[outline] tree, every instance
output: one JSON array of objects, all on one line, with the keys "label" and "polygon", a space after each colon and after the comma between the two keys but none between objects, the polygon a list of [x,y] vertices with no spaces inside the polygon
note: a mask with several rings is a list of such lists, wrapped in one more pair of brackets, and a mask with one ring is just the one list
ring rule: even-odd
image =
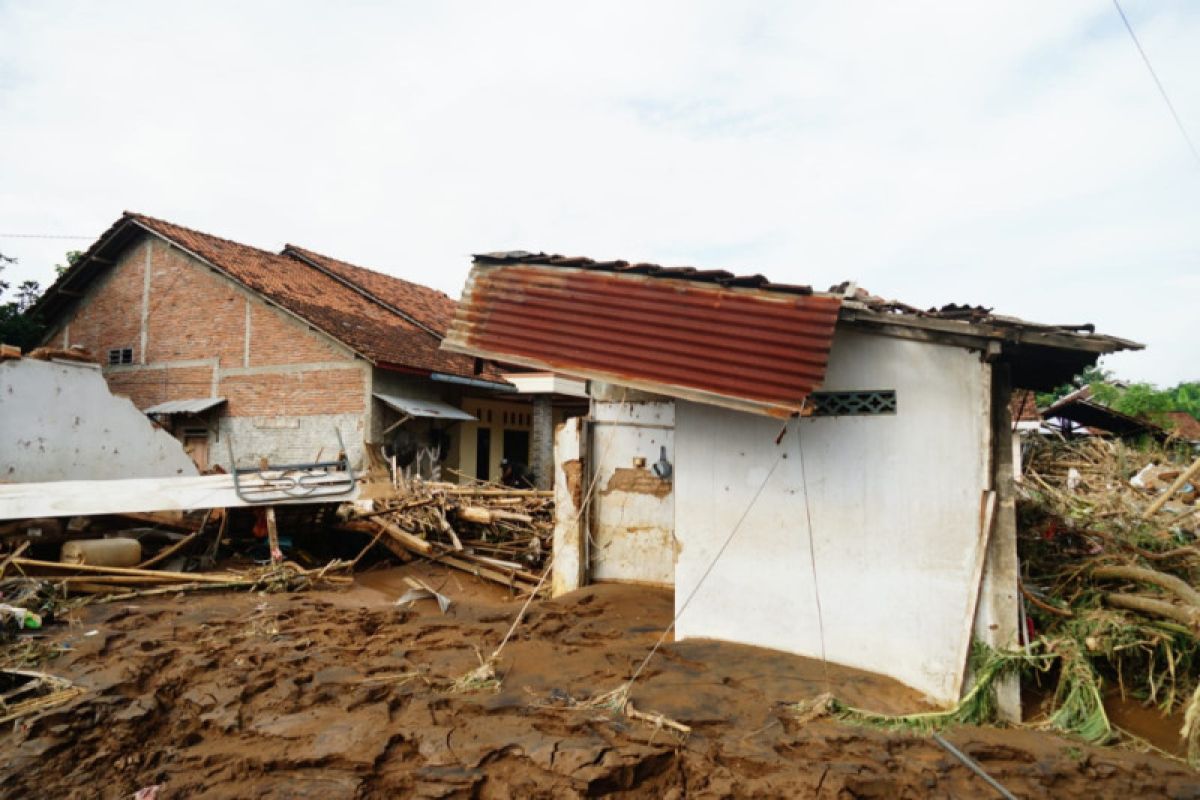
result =
[{"label": "tree", "polygon": [[72,250],[65,253],[66,264],[56,264],[54,268],[57,275],[60,276],[73,266],[83,255],[83,251],[77,250]]},{"label": "tree", "polygon": [[[27,313],[41,295],[40,285],[37,281],[25,280],[17,287],[15,299],[0,303],[0,342],[17,346],[24,350],[32,349],[39,344],[45,332],[45,325]],[[16,264],[16,259],[0,254],[0,273],[5,265]],[[0,279],[0,302],[11,285]]]}]

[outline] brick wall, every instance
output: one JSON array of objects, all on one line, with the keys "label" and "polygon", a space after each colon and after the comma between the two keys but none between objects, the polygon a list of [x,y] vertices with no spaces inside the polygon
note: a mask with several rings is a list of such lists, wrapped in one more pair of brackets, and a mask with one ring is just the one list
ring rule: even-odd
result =
[{"label": "brick wall", "polygon": [[348,359],[345,350],[333,345],[326,339],[279,310],[260,304],[251,303],[251,342],[249,366],[325,362]]},{"label": "brick wall", "polygon": [[[242,366],[245,324],[245,295],[231,283],[184,253],[161,242],[153,242],[151,250],[151,278],[147,319],[147,363],[217,358],[221,367]],[[140,298],[135,313],[141,314]]]},{"label": "brick wall", "polygon": [[141,361],[140,338],[144,267],[148,243],[144,242],[127,250],[118,264],[100,279],[69,324],[69,342],[73,345],[82,345],[94,353],[103,364],[108,349],[133,347],[135,360]]},{"label": "brick wall", "polygon": [[130,398],[138,408],[143,409],[171,400],[207,397],[212,394],[213,366],[204,367],[148,368],[140,367],[107,369],[105,375],[112,393]]},{"label": "brick wall", "polygon": [[318,414],[363,413],[365,407],[366,385],[365,370],[349,363],[348,368],[245,375],[223,375],[221,381],[221,394],[228,399],[228,415],[233,416],[266,416],[271,415],[302,416]]}]

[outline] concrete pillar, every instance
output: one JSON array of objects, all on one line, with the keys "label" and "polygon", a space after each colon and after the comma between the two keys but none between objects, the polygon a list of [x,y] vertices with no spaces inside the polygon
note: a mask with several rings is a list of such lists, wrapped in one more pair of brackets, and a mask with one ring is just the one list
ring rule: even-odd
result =
[{"label": "concrete pillar", "polygon": [[583,420],[577,417],[567,419],[555,432],[553,456],[554,460],[555,522],[553,536],[553,562],[551,580],[552,596],[556,597],[579,588],[587,583],[586,514],[582,506],[585,492],[585,470],[583,460]]},{"label": "concrete pillar", "polygon": [[[1019,566],[1017,545],[1012,423],[1009,402],[1011,391],[1011,376],[1009,364],[995,363],[992,369],[991,445],[992,483],[997,498],[994,525],[988,547],[975,626],[975,636],[992,647],[1003,650],[1019,649]],[[1016,723],[1021,721],[1021,704],[1019,677],[1014,674],[996,682],[997,712],[1001,720]]]},{"label": "concrete pillar", "polygon": [[530,443],[530,467],[535,477],[537,489],[551,489],[554,475],[554,429],[552,399],[549,394],[533,395]]}]

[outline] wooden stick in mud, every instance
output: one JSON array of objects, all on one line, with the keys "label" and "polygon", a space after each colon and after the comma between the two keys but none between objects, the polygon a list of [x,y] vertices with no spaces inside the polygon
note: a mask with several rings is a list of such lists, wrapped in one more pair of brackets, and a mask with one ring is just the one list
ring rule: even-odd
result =
[{"label": "wooden stick in mud", "polygon": [[282,553],[280,549],[276,519],[275,508],[273,506],[266,508],[266,518],[271,564],[277,564],[283,560]]}]

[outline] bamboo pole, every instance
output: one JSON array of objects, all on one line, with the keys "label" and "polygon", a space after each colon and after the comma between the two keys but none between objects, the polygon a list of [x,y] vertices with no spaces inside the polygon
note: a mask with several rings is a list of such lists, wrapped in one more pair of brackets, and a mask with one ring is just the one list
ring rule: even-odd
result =
[{"label": "bamboo pole", "polygon": [[91,575],[115,575],[159,577],[167,580],[174,579],[186,582],[226,583],[232,581],[247,581],[245,577],[234,574],[190,573],[149,570],[136,568],[104,567],[82,564],[68,564],[22,558],[15,558],[12,563],[20,567],[26,567],[57,570],[63,570]]}]

